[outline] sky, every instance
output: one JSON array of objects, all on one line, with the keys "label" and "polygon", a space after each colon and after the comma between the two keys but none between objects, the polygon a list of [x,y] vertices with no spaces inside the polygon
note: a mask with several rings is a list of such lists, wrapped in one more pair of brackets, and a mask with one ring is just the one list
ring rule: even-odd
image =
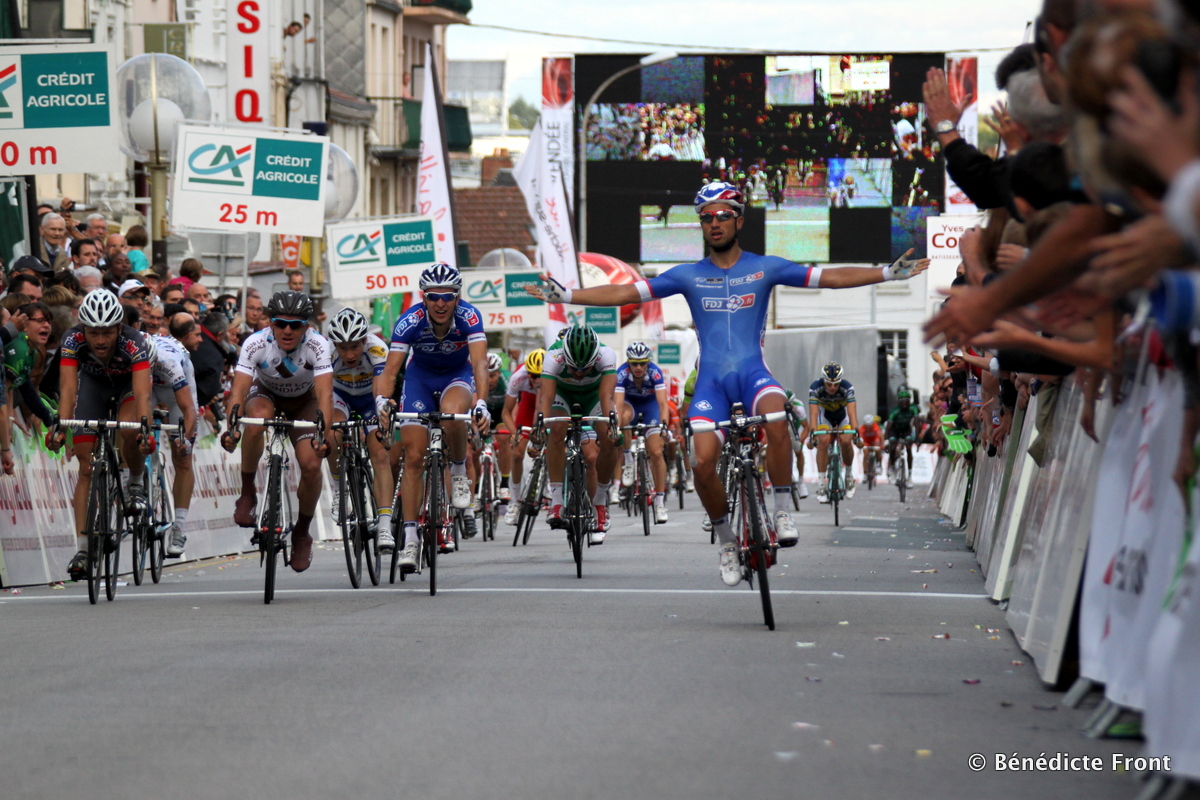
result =
[{"label": "sky", "polygon": [[[515,33],[474,26],[487,24],[556,33],[621,38],[672,45],[688,45],[697,50],[716,52],[736,48],[760,49],[768,52],[843,51],[847,53],[865,52],[965,50],[1012,47],[1024,40],[1026,27],[1040,8],[1039,0],[977,0],[971,4],[955,0],[760,0],[752,5],[729,0],[609,0],[605,3],[587,3],[576,0],[474,0],[470,25],[453,25],[446,34],[449,59],[506,59],[509,103],[521,95],[535,105],[540,104],[540,62],[544,56],[589,52],[643,53],[686,49]],[[995,100],[994,83],[989,77],[1003,53],[981,53],[980,80],[983,111]]]}]

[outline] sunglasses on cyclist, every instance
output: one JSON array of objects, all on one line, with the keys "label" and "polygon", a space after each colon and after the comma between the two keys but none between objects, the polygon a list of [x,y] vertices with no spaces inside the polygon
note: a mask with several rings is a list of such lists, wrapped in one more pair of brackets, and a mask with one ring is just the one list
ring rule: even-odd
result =
[{"label": "sunglasses on cyclist", "polygon": [[725,210],[716,212],[704,212],[699,214],[699,219],[702,224],[711,224],[714,220],[718,222],[725,222],[737,217],[736,212],[732,211]]},{"label": "sunglasses on cyclist", "polygon": [[305,320],[284,319],[272,318],[272,324],[280,328],[287,328],[293,330],[299,330],[304,328],[307,324]]},{"label": "sunglasses on cyclist", "polygon": [[435,302],[442,302],[449,303],[454,301],[459,296],[458,292],[425,292],[424,297],[426,301]]}]

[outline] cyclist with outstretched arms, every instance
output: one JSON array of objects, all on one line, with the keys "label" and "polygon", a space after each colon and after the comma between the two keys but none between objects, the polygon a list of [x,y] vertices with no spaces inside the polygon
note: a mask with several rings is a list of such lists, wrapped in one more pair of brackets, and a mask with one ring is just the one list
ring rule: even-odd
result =
[{"label": "cyclist with outstretched arms", "polygon": [[[115,410],[117,421],[136,422],[151,416],[152,381],[149,357],[144,336],[124,323],[124,310],[114,294],[106,291],[95,291],[86,295],[79,311],[79,323],[64,335],[60,352],[60,385],[59,413],[61,419],[106,420]],[[69,563],[68,572],[73,580],[84,580],[87,569],[87,545],[84,533],[92,470],[91,456],[98,431],[88,428],[79,428],[73,431],[72,445],[80,467],[73,499],[74,519],[78,550]],[[154,451],[155,439],[121,429],[117,437],[121,454],[127,467],[125,496],[130,506],[144,505],[146,495],[144,486],[145,456]],[[64,446],[66,435],[60,428],[53,428],[47,435],[47,443],[54,451]]]},{"label": "cyclist with outstretched arms", "polygon": [[[539,395],[539,409],[544,417],[570,416],[574,405],[579,405],[583,416],[612,416],[615,411],[616,355],[612,349],[601,344],[594,330],[587,325],[570,327],[559,348],[547,350]],[[587,487],[593,498],[596,514],[596,530],[589,536],[592,545],[603,543],[609,526],[608,505],[610,483],[616,464],[616,448],[610,436],[609,422],[590,422],[596,441],[589,435],[583,449],[587,463]],[[562,517],[564,499],[563,486],[566,462],[566,441],[567,423],[560,422],[549,425],[546,460],[551,496],[551,509],[548,520],[552,528],[561,529],[565,527]]]},{"label": "cyclist with outstretched arms", "polygon": [[[490,421],[486,401],[488,381],[486,336],[478,309],[461,300],[462,277],[458,270],[442,262],[423,270],[418,285],[424,297],[397,320],[392,333],[389,352],[384,371],[376,378],[375,393],[380,420],[390,420],[392,393],[400,369],[406,369],[399,409],[405,413],[425,413],[437,410],[453,414],[477,413],[481,432],[486,434]],[[400,434],[404,463],[401,487],[404,543],[398,565],[406,572],[416,571],[419,545],[418,520],[421,509],[428,433],[426,427],[416,419],[401,422]],[[472,493],[466,466],[467,446],[465,423],[449,421],[444,424],[451,477],[451,504],[460,510],[471,507]],[[440,408],[434,408],[434,393],[440,393]],[[442,545],[453,549],[453,539]]]},{"label": "cyclist with outstretched arms", "polygon": [[[517,498],[524,497],[523,483],[524,459],[529,443],[530,432],[524,429],[532,429],[536,418],[538,392],[546,351],[540,348],[528,353],[524,363],[513,374],[508,383],[502,417],[506,428],[511,432],[511,475],[513,483],[517,488]],[[519,503],[510,503],[504,518],[506,524],[515,525],[519,515]]]},{"label": "cyclist with outstretched arms", "polygon": [[[830,361],[822,368],[822,375],[809,386],[809,423],[810,433],[814,430],[833,430],[837,437],[844,467],[844,481],[847,499],[853,498],[855,491],[855,483],[852,471],[854,453],[853,442],[858,426],[856,399],[853,386],[844,376],[844,369],[836,362]],[[827,442],[816,443],[810,439],[810,446],[816,447],[817,465],[821,480],[817,495],[819,503],[828,503],[826,471],[828,467],[828,455]]]},{"label": "cyclist with outstretched arms", "polygon": [[[374,478],[374,493],[377,511],[377,544],[381,553],[390,553],[394,547],[391,504],[394,486],[388,453],[384,444],[374,433],[377,429],[377,411],[374,399],[374,380],[384,371],[389,348],[380,337],[370,333],[367,318],[355,309],[345,308],[330,321],[329,338],[334,348],[332,365],[333,397],[333,422],[344,422],[354,413],[369,423],[366,427],[368,452],[372,463]],[[335,431],[331,450],[327,459],[333,484],[333,515],[340,523],[341,497],[341,434]]]},{"label": "cyclist with outstretched arms", "polygon": [[913,462],[913,441],[915,437],[915,420],[919,413],[919,409],[911,404],[911,391],[906,387],[901,387],[897,394],[898,406],[890,412],[885,428],[884,437],[888,443],[889,473],[895,463],[902,443],[907,457],[907,473],[909,477],[907,482],[910,487]]},{"label": "cyclist with outstretched arms", "polygon": [[[307,325],[315,306],[306,293],[288,290],[275,293],[266,308],[270,326],[249,336],[243,344],[225,410],[231,426],[220,439],[226,450],[232,453],[243,434],[230,413],[238,405],[240,417],[272,418],[279,414],[290,420],[316,422],[319,409],[326,429],[320,432],[326,441],[320,446],[315,445],[316,430],[291,430],[290,435],[300,472],[297,492],[298,512],[293,529],[291,567],[297,572],[304,572],[312,562],[312,539],[309,529],[322,488],[321,460],[329,453],[328,426],[333,418],[332,344]],[[255,480],[265,441],[265,428],[258,426],[246,426],[242,443],[241,494],[235,504],[234,522],[242,527],[255,528],[257,496]]]},{"label": "cyclist with outstretched arms", "polygon": [[[654,485],[654,511],[656,524],[667,523],[668,517],[665,502],[666,467],[663,452],[662,423],[668,422],[667,389],[663,374],[659,367],[650,361],[650,347],[643,342],[635,340],[626,349],[627,362],[620,367],[616,374],[615,399],[622,427],[632,424],[640,413],[645,429],[645,444]],[[625,487],[633,486],[635,477],[635,463],[630,447],[630,436],[624,440],[622,482]]]},{"label": "cyclist with outstretched arms", "polygon": [[194,486],[194,473],[192,467],[192,454],[199,414],[197,386],[194,369],[188,351],[177,339],[164,335],[146,336],[152,368],[154,406],[167,410],[167,423],[181,423],[182,430],[171,437],[171,454],[174,471],[172,494],[175,516],[165,547],[165,556],[174,558],[183,555],[186,540],[183,529],[188,517]]},{"label": "cyclist with outstretched arms", "polygon": [[[694,199],[709,256],[698,262],[676,266],[649,280],[570,291],[546,276],[545,290],[530,290],[550,302],[617,307],[681,293],[687,300],[699,339],[700,353],[697,382],[688,417],[693,420],[727,421],[732,403],[742,402],[748,414],[764,414],[784,410],[785,392],[766,367],[761,350],[770,295],[775,286],[847,288],[912,277],[925,269],[928,263],[906,259],[911,252],[885,268],[852,267],[832,268],[805,267],[781,258],[743,252],[737,240],[744,221],[744,196],[734,185],[721,182],[705,185]],[[714,431],[695,436],[696,488],[721,542],[721,574],[727,585],[737,585],[742,577],[733,530],[727,518],[727,501],[716,469],[722,440]],[[780,545],[791,546],[797,542],[796,529],[786,510],[791,484],[791,451],[786,420],[766,425],[768,471],[775,493],[774,526]]]}]

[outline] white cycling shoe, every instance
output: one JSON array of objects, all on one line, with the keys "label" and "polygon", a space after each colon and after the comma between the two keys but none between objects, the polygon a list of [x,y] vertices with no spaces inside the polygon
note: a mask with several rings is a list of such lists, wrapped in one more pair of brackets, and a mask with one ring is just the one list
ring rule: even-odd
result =
[{"label": "white cycling shoe", "polygon": [[386,528],[377,530],[377,548],[381,554],[391,554],[395,547],[395,540],[390,528],[390,524]]},{"label": "white cycling shoe", "polygon": [[668,513],[664,503],[655,503],[654,510],[655,524],[665,524],[668,520]]},{"label": "white cycling shoe", "polygon": [[398,561],[398,565],[403,572],[410,573],[416,571],[418,563],[418,552],[419,544],[416,542],[411,542],[404,547]]},{"label": "white cycling shoe", "polygon": [[799,483],[799,496],[801,499],[805,499],[810,495],[805,482],[802,479]]},{"label": "white cycling shoe", "polygon": [[706,532],[711,532],[713,527],[711,520],[707,513],[704,514],[701,525],[703,530]]},{"label": "white cycling shoe", "polygon": [[504,523],[511,526],[516,524],[518,519],[520,508],[520,503],[510,503],[504,517]]},{"label": "white cycling shoe", "polygon": [[796,545],[798,541],[798,534],[794,524],[787,511],[779,511],[774,516],[774,524],[777,541],[780,547],[791,547]]},{"label": "white cycling shoe", "polygon": [[742,568],[738,556],[738,548],[734,542],[720,546],[720,552],[719,571],[723,582],[730,587],[738,585],[743,580]]},{"label": "white cycling shoe", "polygon": [[472,499],[471,483],[469,477],[463,475],[451,477],[451,502],[454,507],[460,509],[467,509],[471,507]]},{"label": "white cycling shoe", "polygon": [[635,477],[635,465],[632,463],[625,463],[622,470],[621,485],[626,487],[630,487],[633,485]]}]

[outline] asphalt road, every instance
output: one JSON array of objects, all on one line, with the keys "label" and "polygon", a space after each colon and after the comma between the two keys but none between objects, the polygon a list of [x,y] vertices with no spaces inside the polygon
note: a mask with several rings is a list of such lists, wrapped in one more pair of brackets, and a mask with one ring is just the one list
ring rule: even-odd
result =
[{"label": "asphalt road", "polygon": [[[510,541],[472,542],[439,562],[439,594],[430,598],[422,575],[394,585],[351,590],[340,548],[318,549],[308,573],[281,573],[276,601],[265,607],[257,558],[237,557],[171,567],[161,586],[121,587],[115,602],[89,606],[83,585],[0,593],[0,798],[516,798],[948,798],[1132,798],[1137,786],[1123,773],[996,773],[994,753],[1100,755],[1140,752],[1140,743],[1087,741],[1076,731],[1089,712],[1062,708],[1059,694],[1045,690],[984,590],[974,557],[927,501],[896,502],[895,490],[884,486],[850,501],[837,530],[827,507],[803,500],[800,541],[772,572],[777,631],[763,627],[757,592],[722,586],[695,499],[647,538],[620,515],[606,544],[585,552],[584,578],[577,581],[564,537],[539,524],[528,547],[511,547]],[[967,758],[984,753],[988,768],[973,773]]]}]

